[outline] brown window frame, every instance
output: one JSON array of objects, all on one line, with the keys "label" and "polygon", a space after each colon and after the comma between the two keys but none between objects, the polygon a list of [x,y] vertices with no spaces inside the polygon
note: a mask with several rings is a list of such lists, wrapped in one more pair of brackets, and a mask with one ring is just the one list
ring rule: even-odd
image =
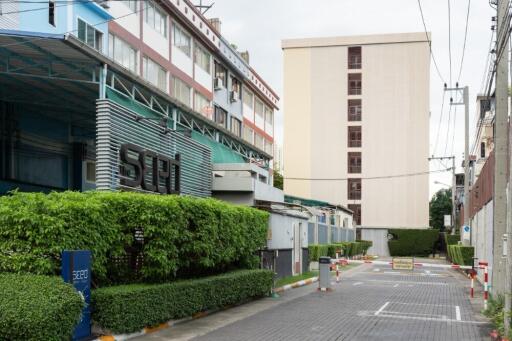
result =
[{"label": "brown window frame", "polygon": [[348,152],[347,163],[348,169],[348,173],[356,174],[360,174],[362,169],[362,153],[360,152]]},{"label": "brown window frame", "polygon": [[362,74],[360,73],[349,73],[348,76],[348,95],[361,95],[362,93]]},{"label": "brown window frame", "polygon": [[362,182],[360,178],[351,178],[353,179],[348,179],[347,184],[347,188],[348,200],[361,200],[362,186]]},{"label": "brown window frame", "polygon": [[348,179],[347,184],[347,194],[348,200],[361,200],[361,193],[363,189],[363,185],[361,181],[361,179],[355,178],[353,179]]},{"label": "brown window frame", "polygon": [[348,121],[354,122],[355,121],[361,121],[362,119],[362,103],[361,99],[350,99],[349,101],[348,99],[347,111],[348,117]]},{"label": "brown window frame", "polygon": [[348,47],[348,69],[361,69],[362,67],[362,50],[361,46],[356,46],[352,47]]},{"label": "brown window frame", "polygon": [[361,204],[348,204],[348,209],[352,210],[353,212],[353,220],[355,221],[356,225],[361,225],[361,216],[362,218],[361,209]]},{"label": "brown window frame", "polygon": [[[347,133],[348,141],[348,147],[361,147],[362,145],[362,127],[360,126],[349,126],[348,129],[348,135]],[[359,137],[359,139],[356,138]]]}]

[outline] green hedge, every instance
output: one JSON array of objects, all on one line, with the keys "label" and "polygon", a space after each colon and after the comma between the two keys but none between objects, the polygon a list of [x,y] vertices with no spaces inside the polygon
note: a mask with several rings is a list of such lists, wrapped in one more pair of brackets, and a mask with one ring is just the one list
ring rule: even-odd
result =
[{"label": "green hedge", "polygon": [[[94,281],[99,284],[144,281],[164,282],[177,276],[185,277],[222,272],[230,269],[248,267],[254,264],[254,252],[266,244],[268,213],[256,209],[233,205],[213,199],[205,199],[182,196],[149,195],[125,192],[62,192],[49,194],[29,193],[14,193],[9,196],[0,197],[0,271],[55,275],[60,273],[60,255],[64,249],[88,249],[92,251]],[[140,247],[145,259],[139,273],[134,273],[125,265],[112,261],[112,257],[123,257],[136,247]],[[135,230],[144,231],[144,244],[137,244],[134,237]]]},{"label": "green hedge", "polygon": [[92,298],[93,320],[100,326],[115,333],[125,333],[137,331],[145,327],[154,326],[172,319],[177,319],[190,316],[195,313],[218,308],[243,302],[252,298],[259,297],[269,294],[272,286],[273,276],[272,272],[267,270],[242,270],[215,276],[163,284],[135,284],[101,288],[92,291]]},{"label": "green hedge", "polygon": [[79,321],[82,308],[84,303],[80,296],[72,286],[63,282],[60,278],[34,275],[0,274],[0,340],[70,340],[74,327]]},{"label": "green hedge", "polygon": [[474,259],[473,261],[474,253],[474,247],[470,246],[456,245],[448,245],[448,256],[451,261],[456,264],[461,265],[473,265]]},{"label": "green hedge", "polygon": [[458,244],[458,243],[460,240],[460,235],[454,234],[456,235],[447,234],[449,233],[444,233],[445,244],[448,246],[449,245],[453,245]]},{"label": "green hedge", "polygon": [[320,256],[328,256],[332,258],[336,257],[336,253],[339,253],[345,256],[349,256],[350,257],[358,255],[364,255],[367,251],[372,245],[372,241],[364,241],[360,241],[350,242],[344,242],[329,244],[319,244],[309,245],[309,253],[310,261],[318,261]]},{"label": "green hedge", "polygon": [[433,253],[437,241],[439,237],[439,230],[435,229],[389,229],[388,233],[392,234],[394,238],[388,241],[389,250],[391,256],[428,256]]}]

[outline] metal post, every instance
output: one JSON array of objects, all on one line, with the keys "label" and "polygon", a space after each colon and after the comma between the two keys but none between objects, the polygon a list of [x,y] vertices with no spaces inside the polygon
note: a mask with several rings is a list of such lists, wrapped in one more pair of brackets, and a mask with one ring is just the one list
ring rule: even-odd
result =
[{"label": "metal post", "polygon": [[[492,271],[493,293],[500,294],[507,294],[508,286],[508,279],[506,274],[507,262],[504,253],[504,242],[503,237],[507,231],[507,197],[506,188],[507,182],[508,130],[508,52],[506,49],[508,43],[500,40],[507,36],[508,27],[507,23],[508,7],[509,1],[499,0],[497,10],[497,22],[498,32],[497,51],[503,50],[503,44],[505,44],[505,51],[497,56],[496,66],[495,107],[494,153],[495,153],[494,182],[494,190],[493,201],[494,209],[493,224],[494,228],[493,237],[493,258]],[[507,302],[510,298],[505,295],[506,308],[510,308]]]},{"label": "metal post", "polygon": [[455,164],[455,157],[452,157],[452,199],[452,229],[451,234],[453,235],[455,234],[456,226],[456,210],[455,199],[456,185]]},{"label": "metal post", "polygon": [[107,72],[107,64],[103,64],[100,68],[99,73],[99,99],[105,99],[106,97],[106,92]]},{"label": "metal post", "polygon": [[[463,98],[465,110],[465,158],[464,169],[465,173],[464,182],[464,225],[469,225],[469,213],[470,209],[469,204],[469,167],[470,163],[469,146],[469,91],[468,86],[465,86],[463,90]],[[470,241],[463,241],[464,243],[468,243]],[[461,236],[463,235],[461,232]]]}]

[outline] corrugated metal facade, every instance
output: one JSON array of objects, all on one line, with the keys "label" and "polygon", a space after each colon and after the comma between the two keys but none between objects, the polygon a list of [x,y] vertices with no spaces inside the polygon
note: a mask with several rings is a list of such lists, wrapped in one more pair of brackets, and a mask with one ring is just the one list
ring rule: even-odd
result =
[{"label": "corrugated metal facade", "polygon": [[212,180],[211,151],[203,145],[194,141],[180,133],[173,131],[165,131],[165,128],[158,124],[158,121],[146,119],[137,119],[140,115],[107,99],[97,101],[97,148],[96,181],[97,189],[104,190],[115,190],[120,188],[119,182],[120,178],[119,165],[119,150],[122,143],[131,143],[172,158],[177,154],[180,154],[181,167],[180,171],[181,175],[180,187],[181,193],[191,195],[204,197],[211,196]]}]

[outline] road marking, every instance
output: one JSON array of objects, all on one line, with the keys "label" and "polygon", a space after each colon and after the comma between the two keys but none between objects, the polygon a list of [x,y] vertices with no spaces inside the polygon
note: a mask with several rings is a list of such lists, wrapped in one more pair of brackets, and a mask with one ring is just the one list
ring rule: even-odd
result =
[{"label": "road marking", "polygon": [[[448,283],[440,282],[426,282],[408,281],[400,281],[401,284],[411,284],[430,285],[434,285],[445,286],[449,285]],[[367,281],[374,282],[391,283],[395,283],[398,281],[394,280],[374,280],[370,279]]]},{"label": "road marking", "polygon": [[375,316],[378,316],[387,306],[390,302],[386,302],[383,306],[381,306],[379,310],[374,313]]},{"label": "road marking", "polygon": [[391,274],[396,275],[400,275],[403,273],[392,271],[384,271],[384,274]]},{"label": "road marking", "polygon": [[380,318],[389,318],[402,319],[419,320],[424,321],[445,322],[443,323],[449,322],[453,322],[467,324],[478,324],[485,325],[490,323],[481,321],[471,321],[461,320],[449,319],[429,317],[407,316],[403,315],[397,315],[387,314],[387,312],[383,312],[382,314],[376,315],[376,313],[369,312],[365,311],[360,311],[356,314],[359,316],[367,316],[365,317],[377,316]]},{"label": "road marking", "polygon": [[363,282],[356,282],[352,284],[354,285],[352,286],[355,286],[363,284]]},{"label": "road marking", "polygon": [[378,272],[381,270],[378,268],[373,269],[374,272]]},{"label": "road marking", "polygon": [[396,283],[393,287],[395,288],[399,286],[398,282],[397,285]]},{"label": "road marking", "polygon": [[460,321],[461,319],[460,307],[459,306],[455,306],[456,318],[456,320]]}]

